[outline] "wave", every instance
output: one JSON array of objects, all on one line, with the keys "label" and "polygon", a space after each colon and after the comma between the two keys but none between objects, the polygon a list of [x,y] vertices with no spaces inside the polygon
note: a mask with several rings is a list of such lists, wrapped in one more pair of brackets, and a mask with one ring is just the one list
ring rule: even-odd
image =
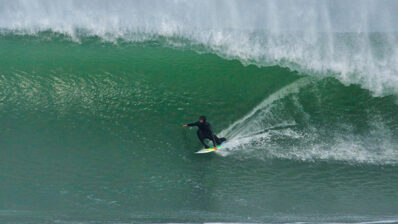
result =
[{"label": "wave", "polygon": [[[25,40],[34,37],[41,41],[50,41],[64,39],[83,43],[97,40],[120,44],[126,42],[144,42],[153,41],[166,46],[213,53],[227,59],[237,59],[246,65],[253,64],[259,66],[280,65],[316,78],[311,78],[307,76],[269,95],[247,115],[221,133],[230,139],[231,150],[220,153],[226,155],[238,153],[243,157],[276,158],[306,161],[330,160],[377,164],[398,164],[396,121],[392,115],[397,109],[392,100],[384,103],[380,110],[374,100],[381,99],[368,96],[365,90],[352,97],[354,101],[341,103],[335,92],[346,91],[344,96],[351,96],[351,92],[338,85],[329,85],[322,92],[322,83],[334,83],[326,77],[333,77],[345,84],[357,84],[368,90],[375,96],[398,95],[398,26],[390,22],[398,20],[394,9],[398,9],[398,3],[391,1],[334,1],[253,1],[249,4],[241,1],[165,1],[158,3],[143,1],[120,1],[113,3],[106,1],[4,1],[0,1],[0,27],[2,39],[21,38]],[[5,100],[0,104],[1,108],[30,108],[34,110],[49,107],[61,114],[75,106],[86,113],[97,114],[111,119],[128,114],[107,115],[115,109],[126,110],[116,99],[139,95],[138,103],[147,102],[149,94],[141,94],[142,86],[126,85],[128,76],[107,73],[95,74],[60,74],[62,70],[52,70],[50,78],[35,77],[12,67],[13,76],[3,75],[0,80],[4,87]],[[104,99],[115,99],[112,105],[102,103]],[[314,100],[312,105],[308,105],[308,99]],[[350,16],[352,11],[356,13],[355,18]],[[121,103],[129,106],[130,101]],[[353,116],[349,111],[359,114]],[[356,106],[347,108],[351,104]]]},{"label": "wave", "polygon": [[0,1],[0,27],[2,34],[36,35],[44,31],[49,31],[66,35],[76,42],[87,36],[96,36],[105,41],[115,42],[119,40],[136,42],[163,39],[169,45],[209,51],[229,59],[237,59],[246,64],[254,64],[260,66],[278,65],[318,77],[332,76],[346,84],[357,84],[369,90],[376,96],[383,96],[398,93],[398,26],[391,21],[398,21],[398,16],[395,12],[398,8],[397,1],[316,1],[312,0],[292,1],[251,1],[250,3],[239,1],[187,1],[179,0],[158,2],[138,1],[124,1],[112,2],[99,0],[93,1],[49,1],[45,0],[27,1],[18,0],[16,1]]},{"label": "wave", "polygon": [[[328,89],[328,102],[323,99],[323,92],[316,86],[323,85],[309,77],[298,80],[284,87],[268,96],[257,106],[253,110],[221,132],[220,136],[226,136],[229,141],[226,149],[218,152],[222,156],[234,155],[241,159],[250,158],[268,159],[273,158],[306,161],[343,161],[355,164],[369,164],[392,165],[398,164],[397,142],[394,137],[395,125],[391,125],[390,121],[379,116],[372,106],[368,107],[365,116],[359,112],[361,106],[355,105],[356,114],[350,116],[345,112],[353,109],[340,108],[333,94]],[[333,113],[328,114],[323,108],[332,102]],[[308,104],[310,98],[315,98],[315,102]]]}]

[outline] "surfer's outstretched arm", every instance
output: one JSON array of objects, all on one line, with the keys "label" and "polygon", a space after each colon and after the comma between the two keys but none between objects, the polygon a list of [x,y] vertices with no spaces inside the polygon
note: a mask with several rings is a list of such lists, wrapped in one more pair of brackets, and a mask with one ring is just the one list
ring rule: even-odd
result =
[{"label": "surfer's outstretched arm", "polygon": [[193,122],[195,123],[191,123],[183,125],[183,127],[187,127],[198,126],[198,123],[200,122]]}]

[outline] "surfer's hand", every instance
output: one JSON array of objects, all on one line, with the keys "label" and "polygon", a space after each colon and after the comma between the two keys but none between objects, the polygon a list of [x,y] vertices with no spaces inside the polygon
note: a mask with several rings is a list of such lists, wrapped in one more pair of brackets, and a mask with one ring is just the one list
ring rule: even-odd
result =
[{"label": "surfer's hand", "polygon": [[188,127],[188,125],[183,125],[183,127]]}]

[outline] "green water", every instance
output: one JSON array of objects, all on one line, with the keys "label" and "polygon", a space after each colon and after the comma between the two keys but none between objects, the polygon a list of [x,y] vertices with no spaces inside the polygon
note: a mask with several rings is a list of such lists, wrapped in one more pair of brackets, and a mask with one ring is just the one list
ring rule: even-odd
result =
[{"label": "green water", "polygon": [[[398,220],[398,109],[395,96],[373,97],[371,93],[355,85],[346,86],[332,78],[315,78],[276,66],[268,67],[244,66],[236,60],[226,60],[210,53],[200,54],[188,49],[168,47],[157,41],[138,43],[104,43],[94,38],[78,43],[62,39],[44,40],[38,37],[5,35],[0,40],[0,220],[4,223],[115,223],[148,222],[352,222]],[[207,115],[215,130],[230,139],[231,145],[222,152],[203,155],[193,154],[201,148],[194,129],[182,129],[181,125],[194,121],[202,114]]]}]

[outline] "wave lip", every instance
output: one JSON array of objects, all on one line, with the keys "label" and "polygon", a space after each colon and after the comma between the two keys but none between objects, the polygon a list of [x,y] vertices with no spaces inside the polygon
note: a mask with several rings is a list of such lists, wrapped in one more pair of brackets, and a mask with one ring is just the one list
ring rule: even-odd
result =
[{"label": "wave lip", "polygon": [[346,84],[357,84],[369,90],[376,96],[381,96],[398,93],[398,25],[390,21],[398,21],[398,3],[394,1],[316,1],[312,0],[294,1],[253,1],[249,4],[239,1],[165,1],[156,3],[145,1],[124,1],[112,2],[99,0],[93,1],[51,1],[45,0],[27,1],[18,0],[14,1],[0,1],[0,29],[6,32],[35,35],[40,32],[49,31],[68,35],[77,42],[84,36],[97,36],[107,41],[116,41],[120,39],[128,41],[145,41],[166,38],[168,43],[174,46],[188,45],[194,49],[199,46],[226,58],[237,59],[246,64],[255,64],[259,66],[279,65],[319,77],[332,76]]}]

